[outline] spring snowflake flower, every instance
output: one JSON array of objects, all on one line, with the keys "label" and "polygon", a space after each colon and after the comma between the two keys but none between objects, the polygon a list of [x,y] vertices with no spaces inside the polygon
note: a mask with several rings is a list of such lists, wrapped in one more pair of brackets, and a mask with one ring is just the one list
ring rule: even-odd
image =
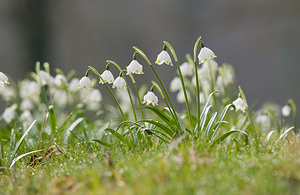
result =
[{"label": "spring snowflake flower", "polygon": [[79,85],[79,79],[77,78],[73,78],[70,82],[68,88],[71,92],[76,92],[80,89],[78,87]]},{"label": "spring snowflake flower", "polygon": [[[185,103],[186,100],[185,99],[184,92],[182,88],[181,91],[180,89],[176,97],[176,98],[179,103]],[[188,92],[187,91],[187,95],[188,101],[190,98],[190,96]]]},{"label": "spring snowflake flower", "polygon": [[183,76],[193,76],[194,70],[193,65],[187,62],[184,62],[181,66],[180,64],[180,69]]},{"label": "spring snowflake flower", "polygon": [[2,115],[2,117],[6,123],[10,123],[15,117],[16,113],[12,108],[8,107],[9,108],[6,108]]},{"label": "spring snowflake flower", "polygon": [[[108,83],[110,84],[114,82],[114,78],[112,73],[108,70],[105,70],[101,75],[102,79],[100,79],[99,83],[104,84],[104,83]],[[103,78],[103,82],[102,80]]]},{"label": "spring snowflake flower", "polygon": [[38,79],[43,86],[49,84],[49,83],[52,79],[52,77],[48,72],[41,70],[40,70],[38,75]]},{"label": "spring snowflake flower", "polygon": [[33,104],[32,100],[28,99],[24,99],[24,101],[23,99],[20,105],[20,108],[22,111],[31,110],[34,108],[34,104]]},{"label": "spring snowflake flower", "polygon": [[290,115],[291,111],[291,107],[288,105],[284,105],[286,106],[283,106],[281,110],[282,114],[284,117],[288,117]]},{"label": "spring snowflake flower", "polygon": [[200,52],[198,56],[199,60],[199,64],[200,64],[206,61],[213,59],[213,58],[217,57],[214,53],[213,51],[206,47],[203,47],[200,51]]},{"label": "spring snowflake flower", "polygon": [[236,111],[239,110],[243,111],[241,112],[245,112],[245,111],[248,107],[248,106],[242,98],[237,98],[236,100],[231,103],[234,104],[236,108]]},{"label": "spring snowflake flower", "polygon": [[127,67],[127,75],[132,74],[144,74],[143,71],[143,66],[136,60],[132,60],[131,62]]},{"label": "spring snowflake flower", "polygon": [[87,77],[85,76],[81,78],[79,82],[79,88],[86,89],[92,89],[92,85],[91,80]]},{"label": "spring snowflake flower", "polygon": [[4,85],[4,83],[9,84],[8,79],[8,78],[4,73],[0,72],[0,87],[3,87]]},{"label": "spring snowflake flower", "polygon": [[167,63],[165,64],[169,65],[173,66],[170,55],[166,52],[168,51],[163,50],[157,57],[157,58],[155,62],[156,64],[161,65],[164,63]]},{"label": "spring snowflake flower", "polygon": [[55,82],[56,86],[61,87],[62,85],[66,85],[67,83],[67,79],[64,75],[58,74],[57,74],[54,79],[54,84]]},{"label": "spring snowflake flower", "polygon": [[174,77],[171,82],[170,85],[170,90],[171,92],[175,92],[181,89],[182,89],[182,85],[181,80],[179,77]]},{"label": "spring snowflake flower", "polygon": [[127,85],[126,87],[126,83],[124,79],[124,78],[119,76],[119,78],[118,76],[114,82],[113,81],[113,86],[111,87],[116,88],[119,90],[122,88],[126,89]]},{"label": "spring snowflake flower", "polygon": [[146,103],[146,105],[152,104],[153,106],[158,105],[158,100],[157,96],[153,93],[154,92],[148,91],[146,95],[144,97],[143,103]]}]

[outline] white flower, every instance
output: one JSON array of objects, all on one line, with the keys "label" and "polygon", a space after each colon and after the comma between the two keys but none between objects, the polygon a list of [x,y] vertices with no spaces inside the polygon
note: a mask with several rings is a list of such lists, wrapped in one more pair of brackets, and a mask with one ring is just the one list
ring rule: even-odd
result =
[{"label": "white flower", "polygon": [[8,107],[9,108],[6,108],[2,115],[2,117],[5,121],[6,123],[10,123],[14,118],[16,114],[14,110],[12,108]]},{"label": "white flower", "polygon": [[70,81],[69,86],[69,90],[72,92],[77,92],[79,88],[78,89],[79,83],[79,79],[78,78],[74,78]]},{"label": "white flower", "polygon": [[93,89],[89,95],[88,100],[90,102],[98,102],[102,101],[102,97],[101,92],[97,89]]},{"label": "white flower", "polygon": [[206,47],[203,47],[200,51],[199,55],[198,56],[199,60],[199,64],[203,63],[204,62],[214,58],[217,57],[214,53],[213,51]]},{"label": "white flower", "polygon": [[143,103],[146,103],[146,105],[152,104],[153,106],[158,105],[158,100],[157,96],[153,93],[154,92],[148,91],[146,95],[145,95],[143,99],[144,99]]},{"label": "white flower", "polygon": [[52,79],[51,75],[49,73],[42,70],[40,70],[38,75],[38,79],[42,85],[44,85],[49,84],[49,83]]},{"label": "white flower", "polygon": [[255,121],[256,123],[261,125],[262,130],[265,131],[270,130],[271,126],[271,121],[270,117],[265,114],[259,114],[255,119]]},{"label": "white flower", "polygon": [[57,74],[54,79],[54,83],[59,87],[61,87],[61,86],[66,84],[67,82],[67,80],[65,76],[60,74]]},{"label": "white flower", "polygon": [[22,101],[20,105],[20,109],[23,111],[27,110],[31,110],[35,107],[34,106],[33,102],[29,99],[26,99],[22,100]]},{"label": "white flower", "polygon": [[68,96],[66,92],[62,90],[56,90],[53,96],[53,101],[60,107],[65,107],[67,105],[68,101]]},{"label": "white flower", "polygon": [[182,85],[181,80],[179,77],[174,77],[171,82],[170,85],[170,91],[173,92],[177,91],[181,89],[182,89]]},{"label": "white flower", "polygon": [[211,70],[213,72],[217,71],[218,67],[218,63],[214,60],[209,60],[211,61],[206,61],[203,63],[202,68],[207,69],[205,70],[210,71]]},{"label": "white flower", "polygon": [[112,87],[115,88],[115,87],[119,90],[122,88],[126,89],[127,85],[126,87],[126,83],[124,79],[122,78],[124,77],[119,77],[121,76],[117,77],[115,81],[114,82]]},{"label": "white flower", "polygon": [[[180,103],[184,103],[186,101],[185,98],[183,89],[181,89],[178,93],[176,97],[178,102]],[[187,91],[187,97],[189,101],[190,98],[189,93]]]},{"label": "white flower", "polygon": [[81,78],[79,82],[79,88],[86,89],[92,89],[92,85],[91,80],[87,77],[85,76]]},{"label": "white flower", "polygon": [[2,87],[0,87],[0,95],[5,99],[3,100],[8,101],[16,97],[16,94],[14,90],[13,89],[13,88],[6,86]]},{"label": "white flower", "polygon": [[281,110],[282,114],[284,117],[288,117],[290,115],[291,111],[291,107],[288,105],[284,105],[286,106],[283,106]]},{"label": "white flower", "polygon": [[193,76],[194,70],[193,65],[187,62],[184,62],[181,66],[180,64],[180,69],[183,76]]},{"label": "white flower", "polygon": [[236,100],[231,103],[234,104],[236,108],[236,111],[239,110],[243,111],[241,112],[245,112],[245,111],[248,107],[248,106],[242,98],[237,98]]},{"label": "white flower", "polygon": [[8,78],[4,73],[0,72],[0,87],[3,87],[4,85],[4,83],[9,84],[8,79]]},{"label": "white flower", "polygon": [[171,59],[171,58],[167,52],[168,51],[163,51],[157,56],[157,60],[155,62],[156,64],[161,65],[164,63],[167,63],[165,64],[169,65],[173,66]]},{"label": "white flower", "polygon": [[143,66],[136,60],[132,60],[131,62],[127,67],[127,75],[131,73],[132,74],[144,74],[143,71]]},{"label": "white flower", "polygon": [[40,98],[39,97],[41,89],[40,85],[36,82],[28,80],[23,80],[20,87],[20,94],[21,98],[25,99],[29,99],[33,101],[34,102],[39,103]]},{"label": "white flower", "polygon": [[[101,75],[102,79],[100,79],[99,83],[104,84],[104,83],[108,83],[110,84],[114,82],[114,78],[112,73],[108,70],[105,70]],[[103,82],[102,80],[103,78]]]}]

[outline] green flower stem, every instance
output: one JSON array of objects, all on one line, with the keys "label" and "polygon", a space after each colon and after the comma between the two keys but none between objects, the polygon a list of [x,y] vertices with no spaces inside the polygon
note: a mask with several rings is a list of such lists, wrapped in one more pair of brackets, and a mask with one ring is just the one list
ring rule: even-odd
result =
[{"label": "green flower stem", "polygon": [[152,70],[155,74],[160,83],[167,98],[171,106],[172,110],[172,114],[174,118],[174,119],[178,125],[179,126],[180,126],[179,123],[178,118],[177,118],[175,110],[171,100],[159,76],[155,70],[153,66],[145,54],[138,48],[134,46],[133,49],[143,57],[147,62],[150,66]]},{"label": "green flower stem", "polygon": [[132,74],[129,74],[130,77],[134,85],[136,92],[137,96],[140,109],[141,113],[141,116],[144,121],[144,115],[143,114],[141,102],[138,90],[135,79],[134,78]]},{"label": "green flower stem", "polygon": [[179,74],[181,81],[182,86],[185,98],[186,105],[188,114],[189,122],[190,120],[190,125],[192,125],[192,121],[190,108],[188,99],[186,91],[186,89],[183,76],[182,77],[182,73],[180,69],[177,57],[174,49],[168,42],[164,41],[164,44],[168,47],[172,54],[174,58],[175,62],[176,63]]},{"label": "green flower stem", "polygon": [[[137,117],[133,102],[131,94],[129,89],[128,84],[124,75],[123,73],[122,76],[125,81],[126,82],[128,95],[130,100],[134,116],[135,120],[136,121],[137,121]],[[105,61],[109,64],[112,64],[116,66],[120,71],[121,72],[125,71],[121,69],[119,65],[115,62],[110,60]]]},{"label": "green flower stem", "polygon": [[197,40],[194,47],[194,68],[196,80],[196,89],[197,105],[196,103],[197,111],[197,123],[196,128],[197,126],[197,132],[201,131],[200,130],[200,108],[201,110],[200,105],[201,107],[200,102],[200,98],[199,81],[198,77],[197,60],[197,50],[199,42],[200,42],[201,36],[197,39]]}]

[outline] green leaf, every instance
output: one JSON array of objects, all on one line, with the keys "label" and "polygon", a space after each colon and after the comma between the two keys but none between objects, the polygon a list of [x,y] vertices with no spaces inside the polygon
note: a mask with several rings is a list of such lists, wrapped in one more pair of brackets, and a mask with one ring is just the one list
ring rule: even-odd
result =
[{"label": "green leaf", "polygon": [[209,109],[213,106],[212,105],[208,105],[210,106],[206,107],[205,111],[204,109],[203,111],[200,118],[200,132],[202,133],[204,128],[208,113]]},{"label": "green leaf", "polygon": [[137,122],[146,122],[152,124],[161,129],[165,132],[171,137],[173,137],[175,134],[175,132],[167,126],[159,122],[153,120],[147,119],[143,119],[145,120],[141,120]]},{"label": "green leaf", "polygon": [[124,144],[128,146],[129,149],[131,146],[132,145],[128,142],[129,141],[125,139],[124,136],[123,136],[116,131],[110,128],[107,128],[104,130],[112,134],[117,138]]},{"label": "green leaf", "polygon": [[264,146],[265,145],[266,146],[269,142],[271,137],[273,134],[273,133],[277,132],[274,130],[272,131],[270,131],[267,136],[265,140]]},{"label": "green leaf", "polygon": [[73,122],[67,129],[66,127],[66,131],[64,133],[63,139],[64,143],[66,143],[69,137],[70,133],[71,132],[72,132],[75,127],[85,119],[83,118],[79,118]]},{"label": "green leaf", "polygon": [[32,128],[36,122],[36,121],[35,119],[25,132],[21,138],[18,142],[11,156],[10,160],[8,164],[8,167],[11,167],[13,160],[18,150],[24,139],[28,134],[29,132]]},{"label": "green leaf", "polygon": [[12,168],[15,163],[22,158],[30,154],[33,154],[34,153],[43,151],[43,148],[42,150],[38,150],[29,152],[21,155],[13,159],[10,166],[8,167],[11,168]]},{"label": "green leaf", "polygon": [[93,141],[94,141],[100,144],[101,145],[111,148],[113,148],[113,145],[103,141],[94,139],[95,140],[90,140]]},{"label": "green leaf", "polygon": [[276,146],[278,142],[282,139],[287,136],[288,133],[292,130],[293,130],[294,127],[293,126],[283,132],[277,140],[276,140],[275,144]]},{"label": "green leaf", "polygon": [[216,116],[217,116],[217,112],[215,112],[213,116],[211,118],[206,128],[205,135],[205,137],[208,137],[210,134],[212,129],[212,125],[215,120]]},{"label": "green leaf", "polygon": [[210,140],[213,138],[218,131],[221,124],[225,122],[223,120],[226,114],[230,107],[233,107],[234,109],[234,105],[232,104],[228,104],[223,110],[218,121],[217,120],[216,126],[213,131],[212,135],[210,136]]},{"label": "green leaf", "polygon": [[56,117],[54,110],[54,106],[52,105],[50,105],[48,111],[49,109],[49,119],[50,123],[51,133],[52,137],[54,135],[57,128],[57,124]]},{"label": "green leaf", "polygon": [[154,106],[150,106],[152,107],[142,107],[151,111],[155,114],[162,120],[172,129],[173,129],[173,132],[177,131],[180,127],[176,125],[178,124],[163,112],[156,107]]},{"label": "green leaf", "polygon": [[221,136],[215,140],[210,144],[209,148],[211,148],[216,144],[221,142],[229,136],[234,133],[240,133],[244,135],[245,137],[245,141],[248,146],[249,142],[249,137],[247,133],[243,131],[237,130],[232,130],[230,131],[225,133]]}]

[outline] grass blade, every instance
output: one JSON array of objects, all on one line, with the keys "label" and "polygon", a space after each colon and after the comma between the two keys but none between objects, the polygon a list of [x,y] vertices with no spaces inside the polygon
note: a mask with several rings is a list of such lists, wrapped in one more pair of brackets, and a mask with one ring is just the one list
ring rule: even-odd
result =
[{"label": "grass blade", "polygon": [[90,140],[93,141],[94,141],[100,144],[101,145],[111,148],[113,148],[113,145],[103,141],[94,139],[95,140]]},{"label": "grass blade", "polygon": [[37,150],[26,153],[19,156],[13,159],[11,165],[10,164],[9,168],[12,168],[15,163],[22,158],[30,154],[33,154],[34,153],[43,151],[43,149],[39,150]]},{"label": "grass blade", "polygon": [[128,146],[130,149],[131,145],[128,141],[128,140],[125,139],[124,136],[123,136],[116,131],[110,128],[106,128],[105,131],[107,131],[112,134],[117,138],[124,144]]},{"label": "grass blade", "polygon": [[82,118],[79,118],[72,123],[67,129],[64,134],[63,138],[63,142],[66,143],[69,137],[71,130],[72,132],[74,128],[85,119],[81,117]]},{"label": "grass blade", "polygon": [[25,132],[17,144],[13,152],[9,162],[8,165],[8,167],[11,167],[11,165],[16,154],[18,150],[24,139],[28,134],[29,132],[32,128],[36,122],[36,121],[35,119]]},{"label": "grass blade", "polygon": [[225,133],[210,144],[209,148],[211,148],[216,144],[221,142],[226,138],[232,134],[235,133],[240,133],[244,135],[245,137],[245,141],[247,145],[249,142],[249,137],[247,133],[243,131],[237,130],[232,130],[230,131]]},{"label": "grass blade", "polygon": [[287,134],[295,127],[293,126],[283,132],[277,140],[276,140],[275,144],[276,146],[278,142],[282,139],[287,136]]}]

